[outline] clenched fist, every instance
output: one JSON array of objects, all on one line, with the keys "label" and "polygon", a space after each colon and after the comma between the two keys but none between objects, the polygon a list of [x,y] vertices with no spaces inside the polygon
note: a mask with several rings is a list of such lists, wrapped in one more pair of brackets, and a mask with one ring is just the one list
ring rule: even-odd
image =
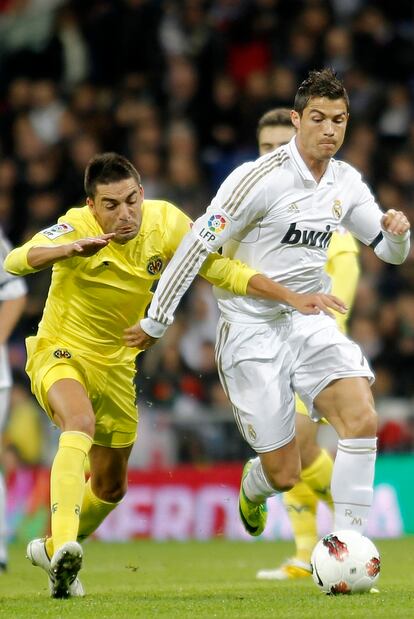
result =
[{"label": "clenched fist", "polygon": [[381,224],[384,230],[392,234],[397,235],[403,235],[406,231],[410,229],[410,224],[407,218],[402,211],[397,211],[393,209],[389,209],[383,216],[381,220]]}]

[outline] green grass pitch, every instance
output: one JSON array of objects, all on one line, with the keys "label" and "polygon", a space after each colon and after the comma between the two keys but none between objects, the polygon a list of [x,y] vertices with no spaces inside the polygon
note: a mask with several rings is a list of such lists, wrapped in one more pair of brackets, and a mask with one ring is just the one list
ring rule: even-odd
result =
[{"label": "green grass pitch", "polygon": [[147,619],[158,617],[199,619],[204,618],[298,618],[305,619],[398,618],[414,618],[414,536],[396,540],[379,540],[377,544],[382,556],[382,569],[379,583],[380,593],[332,597],[321,594],[311,580],[283,582],[260,582],[255,580],[255,570],[264,567],[273,567],[292,552],[292,544],[283,542],[232,542],[219,539],[205,542],[165,542],[139,541],[120,544],[106,544],[94,541],[85,544],[84,567],[80,574],[87,593],[84,599],[53,600],[48,597],[47,577],[41,569],[33,567],[24,557],[26,549],[20,545],[10,546],[10,568],[8,573],[0,576],[0,616],[12,619],[63,618],[90,619],[131,619],[136,617]]}]

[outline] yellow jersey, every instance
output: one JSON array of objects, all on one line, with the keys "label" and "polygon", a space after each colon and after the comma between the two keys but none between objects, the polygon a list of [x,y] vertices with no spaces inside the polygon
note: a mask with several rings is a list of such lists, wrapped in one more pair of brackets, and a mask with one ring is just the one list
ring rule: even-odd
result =
[{"label": "yellow jersey", "polygon": [[356,292],[359,275],[359,263],[358,259],[359,249],[356,241],[350,233],[343,228],[336,231],[333,235],[327,253],[327,261],[325,269],[332,280],[332,288],[331,293],[343,300],[349,308],[347,314],[334,313],[339,327],[342,332],[346,332],[346,325],[352,306]]},{"label": "yellow jersey", "polygon": [[[190,218],[172,204],[157,200],[144,200],[142,206],[142,222],[138,235],[123,245],[112,242],[91,257],[74,257],[56,262],[53,266],[51,283],[42,318],[39,324],[37,338],[44,339],[60,348],[72,348],[90,352],[92,357],[98,355],[110,361],[133,361],[138,351],[125,346],[123,342],[124,329],[136,323],[143,317],[152,297],[151,289],[192,224]],[[69,243],[81,238],[97,236],[104,232],[87,206],[71,209],[59,219],[57,224],[38,233],[26,243],[10,252],[5,261],[6,270],[15,275],[23,275],[37,271],[28,264],[27,255],[30,247]],[[200,275],[216,286],[220,286],[238,295],[246,294],[248,280],[258,272],[239,262],[230,260],[218,254],[211,254],[200,269]]]}]

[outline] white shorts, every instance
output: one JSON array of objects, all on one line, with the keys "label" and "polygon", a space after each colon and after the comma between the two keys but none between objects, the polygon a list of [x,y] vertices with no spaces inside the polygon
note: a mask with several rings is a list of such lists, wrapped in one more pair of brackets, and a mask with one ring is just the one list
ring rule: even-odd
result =
[{"label": "white shorts", "polygon": [[320,392],[335,379],[348,377],[365,376],[372,382],[374,376],[360,348],[339,331],[334,320],[324,314],[313,316],[305,316],[297,312],[284,314],[272,323],[254,324],[230,323],[221,318],[219,322],[216,349],[216,360],[221,383],[232,405],[236,422],[243,437],[257,453],[272,451],[289,443],[295,435],[295,414],[294,393],[297,392],[307,407],[312,418],[317,421],[320,417],[313,407],[313,401]]}]

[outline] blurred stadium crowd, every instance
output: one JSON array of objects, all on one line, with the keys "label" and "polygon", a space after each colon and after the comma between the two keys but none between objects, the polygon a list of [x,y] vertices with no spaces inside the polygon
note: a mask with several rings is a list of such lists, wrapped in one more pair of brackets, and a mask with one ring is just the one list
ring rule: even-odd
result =
[{"label": "blurred stadium crowd", "polygon": [[[84,204],[83,172],[88,159],[98,151],[115,150],[129,157],[141,174],[146,197],[170,200],[193,217],[203,212],[222,179],[239,163],[257,156],[256,125],[262,113],[275,106],[291,107],[297,86],[310,69],[331,65],[344,80],[351,100],[351,116],[347,139],[339,156],[357,167],[374,189],[383,208],[404,209],[414,225],[414,9],[410,0],[177,0],[0,0],[0,224],[15,245],[53,223],[68,207]],[[135,462],[142,465],[245,457],[233,423],[231,411],[217,379],[214,361],[214,344],[217,310],[209,286],[200,279],[187,296],[178,319],[163,341],[139,360],[139,399],[142,415],[141,436]],[[361,279],[350,325],[351,336],[359,342],[378,375],[374,389],[381,418],[380,449],[398,451],[414,449],[414,254],[398,269],[380,262],[371,250],[361,247]],[[37,409],[24,377],[24,336],[35,331],[43,306],[51,273],[42,272],[27,279],[30,294],[26,312],[12,340],[10,351],[15,374],[11,416],[7,431],[6,463],[12,468],[18,459],[28,463],[47,462],[53,433]]]}]

